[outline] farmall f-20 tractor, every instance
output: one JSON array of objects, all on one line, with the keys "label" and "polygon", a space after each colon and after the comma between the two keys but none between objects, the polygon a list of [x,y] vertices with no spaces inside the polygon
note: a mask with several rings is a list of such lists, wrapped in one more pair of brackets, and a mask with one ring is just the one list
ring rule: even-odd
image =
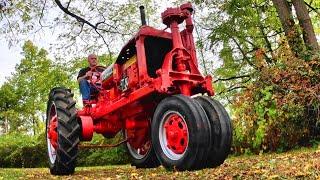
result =
[{"label": "farmall f-20 tractor", "polygon": [[[47,109],[46,135],[47,141],[50,172],[57,175],[72,174],[75,169],[78,150],[81,141],[91,141],[94,132],[101,134],[107,138],[112,138],[119,133],[123,133],[124,137],[118,144],[124,143],[132,160],[132,165],[138,168],[149,168],[161,165],[168,169],[185,170],[193,170],[217,166],[223,163],[230,150],[232,132],[230,119],[224,107],[217,101],[211,98],[214,94],[211,76],[201,76],[198,66],[193,35],[193,24],[192,19],[193,7],[189,2],[176,8],[169,8],[161,14],[163,22],[171,31],[159,30],[145,25],[144,10],[141,6],[142,25],[138,32],[122,49],[115,63],[107,68],[101,75],[102,87],[98,94],[93,95],[93,103],[85,105],[82,109],[76,109],[73,95],[69,89],[61,88],[55,88],[50,91]],[[180,31],[178,25],[183,23],[184,30]]]}]

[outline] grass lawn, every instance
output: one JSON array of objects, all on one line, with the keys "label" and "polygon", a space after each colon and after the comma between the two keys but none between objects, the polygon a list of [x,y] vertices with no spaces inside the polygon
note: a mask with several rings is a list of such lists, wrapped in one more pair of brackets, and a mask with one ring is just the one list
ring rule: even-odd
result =
[{"label": "grass lawn", "polygon": [[320,146],[317,148],[304,148],[284,153],[274,153],[258,155],[244,156],[234,156],[227,159],[224,164],[216,168],[193,171],[178,172],[174,171],[167,171],[162,167],[151,169],[137,169],[129,165],[115,166],[82,167],[76,168],[76,172],[71,176],[52,176],[47,168],[0,169],[0,179],[64,179],[143,179],[289,179],[320,179]]}]

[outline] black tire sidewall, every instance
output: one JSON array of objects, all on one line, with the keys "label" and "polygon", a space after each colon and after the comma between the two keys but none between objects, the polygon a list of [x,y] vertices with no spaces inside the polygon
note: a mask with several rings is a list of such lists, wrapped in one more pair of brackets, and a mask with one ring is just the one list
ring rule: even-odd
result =
[{"label": "black tire sidewall", "polygon": [[[211,143],[212,143],[212,146],[208,157],[207,166],[210,167],[215,167],[223,163],[230,151],[232,139],[232,130],[231,121],[229,116],[222,104],[217,101],[206,96],[200,96],[195,98],[201,105],[205,111],[209,119],[210,123],[212,127],[212,135],[213,139]],[[214,131],[218,128],[218,132]]]}]

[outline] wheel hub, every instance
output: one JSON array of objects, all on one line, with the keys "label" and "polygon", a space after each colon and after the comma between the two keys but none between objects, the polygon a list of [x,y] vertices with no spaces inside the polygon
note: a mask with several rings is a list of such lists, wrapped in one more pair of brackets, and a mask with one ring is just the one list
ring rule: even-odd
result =
[{"label": "wheel hub", "polygon": [[167,143],[167,147],[172,151],[177,154],[183,154],[188,144],[188,133],[187,126],[184,120],[177,114],[172,114],[172,115],[168,117],[164,124],[165,132]]},{"label": "wheel hub", "polygon": [[58,125],[57,115],[54,115],[50,120],[49,126],[48,129],[48,138],[50,141],[50,142],[54,149],[57,149],[58,134],[57,131],[57,123]]},{"label": "wheel hub", "polygon": [[150,137],[148,134],[148,129],[139,129],[141,130],[131,131],[126,131],[126,136],[128,139],[127,145],[131,155],[135,158],[137,159],[141,159],[146,156],[151,149],[151,144]]}]

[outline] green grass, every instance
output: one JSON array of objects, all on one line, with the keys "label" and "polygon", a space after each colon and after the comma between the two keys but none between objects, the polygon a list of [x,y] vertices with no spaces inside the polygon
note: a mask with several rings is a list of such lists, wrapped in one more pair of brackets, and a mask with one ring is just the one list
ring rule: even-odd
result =
[{"label": "green grass", "polygon": [[25,174],[23,170],[21,169],[1,169],[0,167],[0,180],[5,179],[17,179],[23,177]]}]

